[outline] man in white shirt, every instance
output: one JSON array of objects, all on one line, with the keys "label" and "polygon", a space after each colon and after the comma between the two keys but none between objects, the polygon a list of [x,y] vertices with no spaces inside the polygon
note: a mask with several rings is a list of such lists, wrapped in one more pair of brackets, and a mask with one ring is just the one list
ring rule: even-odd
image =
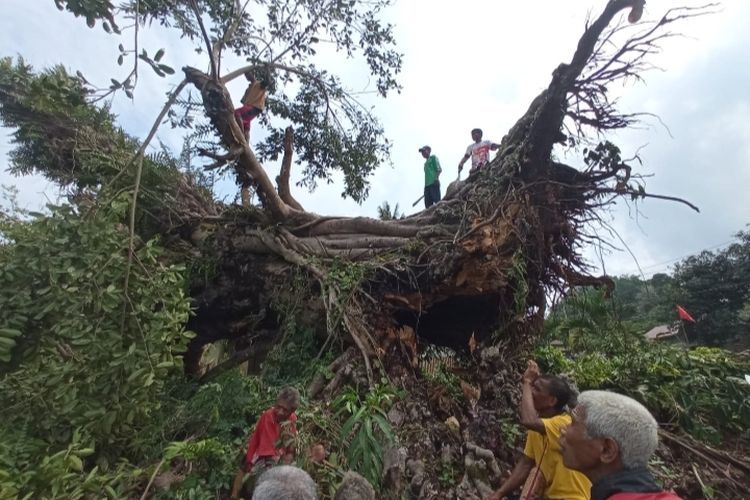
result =
[{"label": "man in white shirt", "polygon": [[472,162],[472,166],[469,173],[472,174],[484,167],[489,161],[489,150],[496,151],[500,145],[489,141],[483,141],[482,138],[483,133],[481,129],[476,128],[471,131],[471,136],[474,141],[475,142],[469,145],[464,156],[458,166],[459,176],[465,162],[471,157]]}]

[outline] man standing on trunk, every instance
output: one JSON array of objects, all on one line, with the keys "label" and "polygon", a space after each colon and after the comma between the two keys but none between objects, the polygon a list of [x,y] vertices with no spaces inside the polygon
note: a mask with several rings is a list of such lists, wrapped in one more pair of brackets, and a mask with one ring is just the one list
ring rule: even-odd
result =
[{"label": "man standing on trunk", "polygon": [[436,156],[431,154],[431,150],[430,146],[424,146],[418,150],[426,160],[424,164],[425,181],[424,194],[425,209],[440,201],[441,198],[439,176],[442,171],[438,160]]},{"label": "man standing on trunk", "polygon": [[489,161],[489,154],[490,150],[494,151],[498,149],[499,145],[490,141],[482,140],[483,134],[482,129],[476,128],[471,131],[473,143],[469,145],[464,156],[458,166],[459,175],[466,161],[471,157],[472,165],[470,171],[470,175],[476,172],[485,166]]}]

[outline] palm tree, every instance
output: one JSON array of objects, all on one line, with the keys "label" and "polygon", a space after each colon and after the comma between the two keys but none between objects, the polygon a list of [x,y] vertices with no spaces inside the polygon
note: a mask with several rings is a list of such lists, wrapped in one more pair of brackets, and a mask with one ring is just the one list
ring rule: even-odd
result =
[{"label": "palm tree", "polygon": [[392,210],[389,202],[385,201],[377,208],[378,214],[378,218],[381,220],[386,220],[403,219],[405,215],[399,212],[399,207],[398,203],[395,204]]}]

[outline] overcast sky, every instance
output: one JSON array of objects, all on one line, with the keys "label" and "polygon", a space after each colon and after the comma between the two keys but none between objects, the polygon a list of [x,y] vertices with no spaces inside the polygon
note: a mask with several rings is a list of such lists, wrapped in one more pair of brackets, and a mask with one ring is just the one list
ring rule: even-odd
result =
[{"label": "overcast sky", "polygon": [[[525,0],[521,2],[397,0],[384,17],[395,25],[399,50],[404,54],[401,94],[378,100],[366,98],[392,142],[392,167],[384,166],[373,175],[370,198],[362,205],[340,198],[341,184],[323,185],[312,194],[295,187],[294,195],[309,210],[325,214],[376,215],[376,207],[385,200],[412,214],[412,203],[422,194],[423,176],[419,146],[430,144],[443,165],[443,188],[455,178],[456,166],[470,141],[470,128],[483,127],[486,139],[499,141],[539,92],[548,85],[553,68],[571,58],[589,10],[598,13],[606,1]],[[665,70],[646,74],[646,83],[621,88],[623,111],[657,113],[670,130],[653,120],[639,129],[618,134],[615,138],[626,158],[639,150],[644,163],[640,173],[655,175],[646,184],[649,192],[684,197],[700,207],[700,215],[680,204],[651,199],[639,205],[639,213],[623,203],[611,215],[612,225],[636,257],[645,275],[666,270],[676,260],[704,249],[723,246],[750,221],[750,96],[750,1],[726,0],[719,14],[686,22],[678,27],[687,37],[673,40],[651,61]],[[130,31],[121,37],[106,35],[100,28],[88,29],[84,21],[58,11],[51,0],[3,0],[4,15],[0,19],[0,56],[21,55],[38,69],[60,63],[72,71],[80,70],[92,81],[105,85],[111,77],[123,77],[128,71],[116,65],[118,43],[130,44]],[[142,70],[134,103],[121,95],[111,103],[121,125],[134,136],[144,137],[165,99],[164,95],[180,78],[179,74],[165,81]],[[55,187],[39,177],[15,178],[6,172],[9,130],[0,128],[0,183],[18,186],[22,205],[35,209],[56,196]],[[155,26],[142,32],[141,46],[167,49],[165,61],[177,69],[186,63],[203,67],[206,63],[172,33]],[[370,81],[363,66],[335,55],[328,63],[354,89],[365,89]],[[609,274],[638,273],[638,266],[627,251],[605,255],[604,264]],[[653,0],[647,3],[646,17],[660,16],[666,8],[700,3]],[[182,139],[166,127],[157,136],[178,153]],[[229,201],[235,197],[232,179],[220,184],[219,193]],[[253,125],[253,141],[264,137],[260,125]],[[229,88],[239,95],[244,85],[237,80]],[[226,61],[224,69],[235,69],[239,62]],[[586,254],[598,264],[594,250]],[[623,247],[615,236],[612,242]],[[266,166],[273,173],[276,165]]]}]

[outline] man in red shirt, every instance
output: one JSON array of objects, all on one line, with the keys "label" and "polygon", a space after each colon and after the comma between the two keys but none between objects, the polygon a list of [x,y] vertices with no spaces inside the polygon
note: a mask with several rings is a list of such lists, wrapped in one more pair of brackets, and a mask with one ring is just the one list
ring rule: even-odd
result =
[{"label": "man in red shirt", "polygon": [[237,472],[232,489],[231,498],[235,499],[239,497],[246,473],[255,478],[264,471],[281,462],[285,464],[291,463],[295,457],[294,439],[297,433],[296,426],[297,417],[295,413],[300,403],[300,395],[296,388],[286,387],[279,393],[275,405],[262,413],[248,442],[248,446],[244,461],[244,467]]}]

